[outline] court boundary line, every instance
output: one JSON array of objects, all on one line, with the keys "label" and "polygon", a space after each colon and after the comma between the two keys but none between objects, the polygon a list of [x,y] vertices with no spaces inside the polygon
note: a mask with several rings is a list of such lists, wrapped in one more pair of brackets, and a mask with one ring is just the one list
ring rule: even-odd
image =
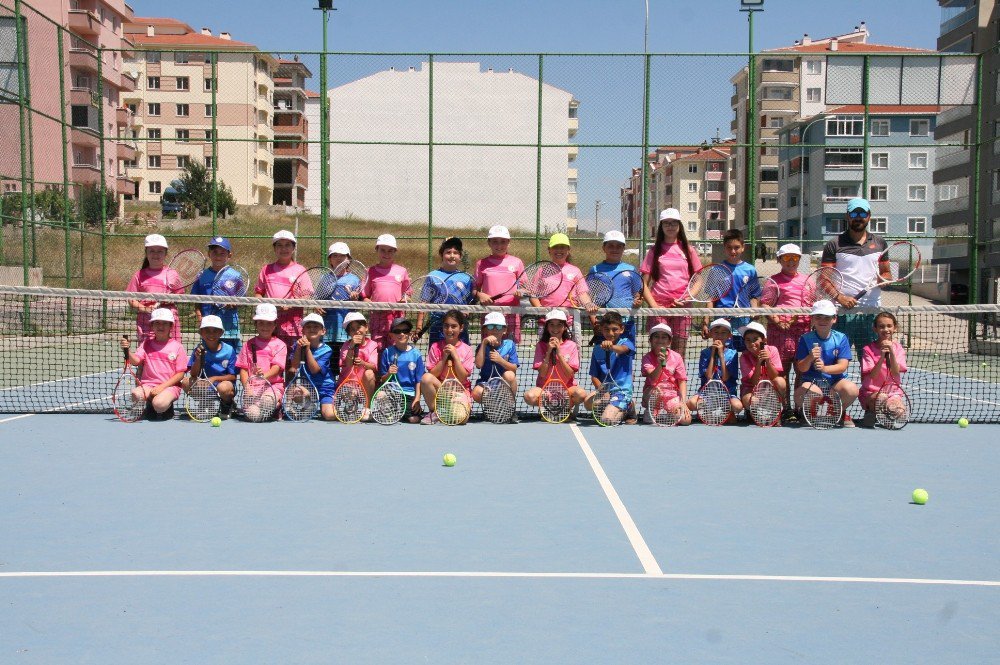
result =
[{"label": "court boundary line", "polygon": [[19,390],[23,390],[40,386],[67,382],[90,378],[113,373],[117,370],[106,370],[103,371],[59,379],[49,380],[23,385],[4,388],[0,388],[0,392],[5,392]]},{"label": "court boundary line", "polygon": [[590,466],[615,513],[635,553],[643,567],[646,575],[655,575],[662,574],[662,570],[603,468],[578,426],[574,423],[570,425],[570,429],[573,433]]},{"label": "court boundary line", "polygon": [[[57,407],[51,407],[47,409],[32,413],[16,415],[8,418],[0,419],[1,424],[25,418],[53,413],[63,409],[71,408],[90,403],[110,399],[110,396],[106,396],[69,404],[65,404]],[[101,414],[77,414],[80,415],[103,415]]]},{"label": "court boundary line", "polygon": [[511,579],[573,579],[672,580],[676,581],[771,582],[842,584],[944,586],[967,586],[989,588],[1000,588],[1000,580],[977,580],[953,579],[832,576],[729,574],[669,573],[596,573],[453,571],[357,571],[261,570],[138,570],[130,571],[94,570],[90,571],[12,571],[0,572],[0,579],[84,578],[195,577],[257,577],[398,578],[488,578]]}]

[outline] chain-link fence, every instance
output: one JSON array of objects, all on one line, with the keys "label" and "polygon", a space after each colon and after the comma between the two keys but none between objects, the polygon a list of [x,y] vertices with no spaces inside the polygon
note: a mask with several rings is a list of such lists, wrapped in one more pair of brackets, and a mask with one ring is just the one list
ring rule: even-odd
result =
[{"label": "chain-link fence", "polygon": [[857,195],[873,201],[872,231],[921,245],[927,266],[899,305],[948,300],[952,261],[965,261],[964,281],[976,294],[981,246],[980,191],[990,183],[977,175],[994,136],[983,136],[981,56],[898,50],[799,48],[749,54],[486,54],[266,52],[218,34],[201,47],[157,39],[154,28],[134,34],[87,9],[71,9],[61,25],[24,2],[0,2],[0,222],[0,263],[3,282],[120,289],[142,262],[142,236],[154,231],[169,237],[173,249],[203,246],[209,236],[224,235],[234,240],[235,260],[252,272],[271,259],[270,235],[282,227],[297,233],[299,263],[322,264],[328,243],[344,239],[363,262],[373,262],[375,237],[392,232],[399,240],[398,260],[415,276],[436,266],[439,240],[459,234],[472,259],[486,254],[486,229],[504,223],[515,235],[510,250],[527,262],[546,257],[549,234],[566,230],[573,240],[572,262],[585,267],[603,259],[600,238],[610,228],[626,233],[631,261],[639,261],[655,237],[659,209],[680,209],[685,233],[706,257],[721,259],[720,240],[727,229],[743,228],[749,241],[746,254],[765,274],[778,271],[773,252],[784,242],[800,242],[813,265],[825,241],[843,230],[845,201]]}]

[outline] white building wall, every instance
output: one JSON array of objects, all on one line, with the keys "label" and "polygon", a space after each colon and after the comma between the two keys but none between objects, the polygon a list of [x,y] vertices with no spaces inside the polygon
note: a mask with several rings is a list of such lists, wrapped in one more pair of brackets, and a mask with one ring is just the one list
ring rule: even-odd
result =
[{"label": "white building wall", "polygon": [[[825,56],[817,56],[813,57],[803,57],[800,62],[800,109],[799,118],[811,117],[822,112],[826,109],[825,98],[825,88],[827,60]],[[819,102],[807,102],[809,88],[818,88],[820,91]],[[819,62],[819,73],[815,74],[808,73],[808,62]]]},{"label": "white building wall", "polygon": [[321,101],[319,97],[307,97],[305,104],[305,115],[308,126],[308,138],[310,142],[308,148],[308,173],[309,183],[305,195],[305,205],[306,211],[315,214],[319,214],[321,210],[321,190],[322,186],[321,171],[321,146],[318,142],[321,137],[321,120],[320,113]]}]

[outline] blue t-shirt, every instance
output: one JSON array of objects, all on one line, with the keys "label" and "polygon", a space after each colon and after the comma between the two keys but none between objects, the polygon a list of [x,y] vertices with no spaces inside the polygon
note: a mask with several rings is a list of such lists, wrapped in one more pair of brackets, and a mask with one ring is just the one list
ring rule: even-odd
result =
[{"label": "blue t-shirt", "polygon": [[[476,381],[477,385],[483,383],[496,376],[502,376],[505,370],[492,361],[490,357],[490,351],[495,350],[491,347],[486,347],[484,354],[484,363],[479,373],[479,377]],[[515,365],[519,365],[519,360],[515,343],[510,339],[503,339],[496,350],[504,360]]]},{"label": "blue t-shirt", "polygon": [[[842,332],[835,330],[831,331],[830,337],[823,339],[813,330],[803,335],[798,342],[795,355],[796,362],[811,355],[813,346],[819,344],[821,351],[821,357],[825,365],[833,365],[845,358],[849,360],[853,358],[849,338]],[[809,369],[803,373],[802,378],[808,380],[826,379],[832,384],[845,377],[845,373],[831,374],[818,371],[811,365]]]},{"label": "blue t-shirt", "polygon": [[[316,388],[320,396],[331,396],[335,388],[335,383],[330,366],[330,361],[332,350],[327,344],[321,343],[318,347],[312,349],[313,357],[319,367],[319,372],[314,373],[309,371],[309,368],[303,357],[302,364],[305,373],[310,379]],[[297,351],[298,343],[296,342],[292,346],[291,355]]]},{"label": "blue t-shirt", "polygon": [[[327,342],[342,343],[348,341],[348,336],[343,327],[343,319],[350,310],[331,308],[324,310],[323,318],[326,331],[323,339]],[[358,299],[356,293],[360,285],[360,279],[352,273],[346,273],[338,279],[334,289],[332,299],[337,300],[353,300]]]},{"label": "blue t-shirt", "polygon": [[[462,271],[446,271],[439,268],[428,273],[446,283],[448,294],[444,302],[450,304],[468,304],[473,290],[473,279],[471,275]],[[433,343],[443,339],[443,333],[441,323],[444,312],[430,312],[429,342]],[[460,339],[466,343],[470,344],[468,330],[464,329],[460,335]]]},{"label": "blue t-shirt", "polygon": [[628,347],[628,352],[619,355],[612,350],[606,350],[599,345],[595,346],[591,359],[589,375],[603,382],[609,374],[623,391],[631,392],[633,387],[632,376],[633,363],[636,351],[634,343],[629,339],[622,335],[615,344]]},{"label": "blue t-shirt", "polygon": [[401,351],[394,346],[387,347],[381,354],[379,362],[379,371],[382,376],[388,374],[389,368],[392,364],[397,364],[397,378],[404,393],[409,396],[414,396],[421,379],[426,371],[424,361],[420,352],[416,347],[409,345],[406,351]]},{"label": "blue t-shirt", "polygon": [[[214,352],[201,344],[205,352],[203,359],[203,367],[208,377],[237,374],[236,364],[237,353],[233,346],[225,342],[220,342],[220,348]],[[189,357],[188,364],[189,371],[193,366],[195,361],[195,353],[193,350]]]},{"label": "blue t-shirt", "polygon": [[[605,261],[591,267],[587,274],[602,273],[612,280],[616,290],[612,297],[614,301],[619,298],[629,301],[630,307],[635,293],[642,293],[642,277],[634,266],[625,262],[611,263]],[[623,336],[635,343],[636,338],[636,325],[635,318],[631,316],[623,316],[624,330]],[[613,279],[621,273],[626,273],[627,281],[625,277],[617,280]],[[598,341],[603,341],[603,336],[598,331],[597,336]],[[618,289],[624,289],[624,293],[617,293]]]},{"label": "blue t-shirt", "polygon": [[[754,266],[744,261],[737,264],[732,264],[724,261],[724,265],[732,271],[732,288],[727,294],[716,302],[715,306],[720,308],[751,307],[749,299],[737,301],[741,291],[748,282],[758,279],[758,275]],[[736,337],[741,335],[739,330],[750,322],[750,317],[727,317],[733,327],[733,333]]]},{"label": "blue t-shirt", "polygon": [[[240,339],[240,332],[238,312],[238,308],[218,307],[212,304],[200,304],[199,308],[203,316],[210,315],[216,315],[220,317],[224,327],[223,338]],[[191,286],[191,293],[197,295],[210,295],[217,272],[208,266]]]},{"label": "blue t-shirt", "polygon": [[[727,388],[732,395],[736,395],[738,377],[739,375],[739,354],[737,350],[728,345],[724,349],[724,360],[728,375],[728,380],[724,382]],[[706,377],[708,369],[709,362],[715,350],[711,345],[702,350],[699,357],[699,375],[701,378],[701,386],[703,386],[709,381],[717,378],[721,380],[721,368],[716,367],[716,374],[711,377]]]}]

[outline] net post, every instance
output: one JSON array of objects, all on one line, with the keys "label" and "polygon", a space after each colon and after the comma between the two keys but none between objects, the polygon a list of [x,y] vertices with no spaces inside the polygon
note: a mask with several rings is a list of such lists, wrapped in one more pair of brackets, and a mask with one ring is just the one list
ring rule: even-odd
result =
[{"label": "net post", "polygon": [[[26,146],[26,116],[27,108],[26,104],[27,91],[26,87],[27,69],[26,29],[24,29],[24,18],[21,10],[22,0],[14,0],[15,43],[18,72],[18,98],[20,153],[20,202],[22,229],[22,254],[21,258],[23,283],[26,287],[29,283],[29,269],[27,261],[27,226],[28,222],[27,189],[27,153],[30,149]],[[26,295],[23,300],[25,310],[21,326],[26,333],[30,314],[29,308],[30,300]]]}]

